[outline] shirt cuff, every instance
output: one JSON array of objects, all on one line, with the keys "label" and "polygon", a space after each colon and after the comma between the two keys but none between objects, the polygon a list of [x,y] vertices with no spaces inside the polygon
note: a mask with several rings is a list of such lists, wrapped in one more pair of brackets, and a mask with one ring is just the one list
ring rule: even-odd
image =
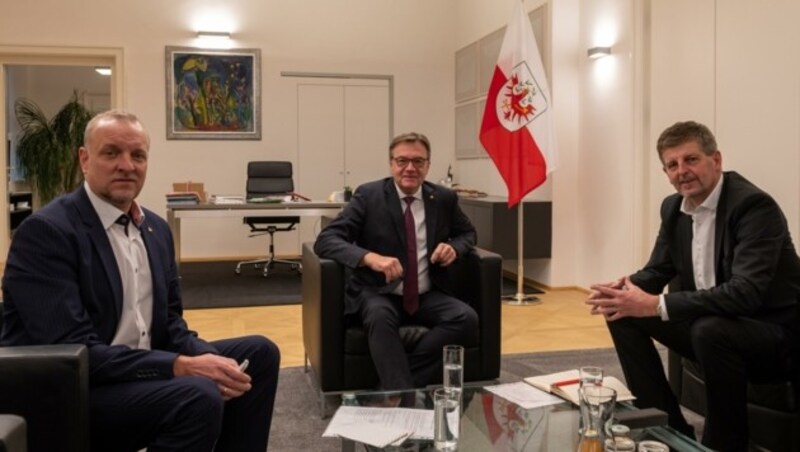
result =
[{"label": "shirt cuff", "polygon": [[668,321],[669,319],[665,301],[665,295],[660,293],[659,298],[659,303],[657,307],[657,313],[659,317],[660,317],[662,321]]}]

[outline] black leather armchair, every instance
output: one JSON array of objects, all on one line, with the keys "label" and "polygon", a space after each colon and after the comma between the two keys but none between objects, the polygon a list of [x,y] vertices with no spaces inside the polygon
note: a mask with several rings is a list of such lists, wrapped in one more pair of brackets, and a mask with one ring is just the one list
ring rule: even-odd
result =
[{"label": "black leather armchair", "polygon": [[[88,353],[84,345],[46,345],[42,346],[24,346],[0,347],[0,413],[17,415],[24,419],[27,427],[27,451],[34,452],[64,451],[69,452],[85,452],[89,450],[88,393],[89,381]],[[2,302],[0,302],[0,327],[2,324]]]},{"label": "black leather armchair", "polygon": [[[319,387],[323,412],[325,403],[325,394],[364,389],[371,389],[377,387],[378,379],[369,353],[366,336],[359,326],[346,326],[344,320],[344,292],[346,272],[345,267],[331,260],[319,258],[313,251],[313,242],[303,244],[302,259],[304,271],[302,286],[303,339],[306,356],[306,370],[310,365]],[[468,303],[477,311],[480,323],[479,346],[465,349],[464,381],[481,381],[498,379],[500,370],[501,296],[502,261],[499,255],[478,248],[450,267],[451,276],[455,282],[456,296]],[[420,326],[401,327],[401,335],[407,348],[411,348],[428,329]]]},{"label": "black leather armchair", "polygon": [[[760,383],[748,383],[748,419],[750,439],[753,444],[764,449],[774,451],[800,451],[800,395],[797,390],[800,386],[800,375],[795,374],[792,379],[780,382],[759,384]],[[671,349],[668,354],[668,368],[669,382],[681,405],[704,416],[707,411],[703,373],[698,363],[682,357]]]}]

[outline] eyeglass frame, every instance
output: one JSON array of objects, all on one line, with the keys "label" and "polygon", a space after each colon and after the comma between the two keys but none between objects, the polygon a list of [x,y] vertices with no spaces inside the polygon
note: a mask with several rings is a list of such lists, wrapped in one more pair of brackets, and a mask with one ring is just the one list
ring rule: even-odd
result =
[{"label": "eyeglass frame", "polygon": [[399,157],[391,157],[390,160],[399,167],[403,168],[407,167],[410,162],[416,169],[420,169],[430,162],[430,158],[423,158],[419,157],[415,158]]}]

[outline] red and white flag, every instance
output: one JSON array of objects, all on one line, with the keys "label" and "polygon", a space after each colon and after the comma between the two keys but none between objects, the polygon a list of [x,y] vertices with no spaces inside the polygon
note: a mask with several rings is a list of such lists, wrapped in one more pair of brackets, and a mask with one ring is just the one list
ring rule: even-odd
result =
[{"label": "red and white flag", "polygon": [[513,207],[528,193],[543,183],[557,164],[554,135],[552,131],[552,107],[550,93],[544,70],[528,16],[524,11],[521,1],[515,0],[516,7],[506,31],[487,97],[480,133],[480,141],[493,160],[507,186],[509,207]]}]

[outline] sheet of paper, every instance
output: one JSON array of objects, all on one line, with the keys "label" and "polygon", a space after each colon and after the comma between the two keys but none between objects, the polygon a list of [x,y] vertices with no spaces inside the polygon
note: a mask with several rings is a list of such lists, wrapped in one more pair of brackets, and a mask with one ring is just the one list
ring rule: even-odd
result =
[{"label": "sheet of paper", "polygon": [[485,389],[526,409],[530,409],[562,403],[565,401],[561,398],[553,395],[539,389],[524,382],[513,383],[490,386],[486,386]]},{"label": "sheet of paper", "polygon": [[433,440],[433,424],[434,414],[432,410],[397,408],[381,408],[350,406],[340,406],[334,415],[322,436],[327,437],[343,436],[361,442],[357,435],[367,431],[374,425],[393,428],[405,432],[411,433],[411,438]]}]

